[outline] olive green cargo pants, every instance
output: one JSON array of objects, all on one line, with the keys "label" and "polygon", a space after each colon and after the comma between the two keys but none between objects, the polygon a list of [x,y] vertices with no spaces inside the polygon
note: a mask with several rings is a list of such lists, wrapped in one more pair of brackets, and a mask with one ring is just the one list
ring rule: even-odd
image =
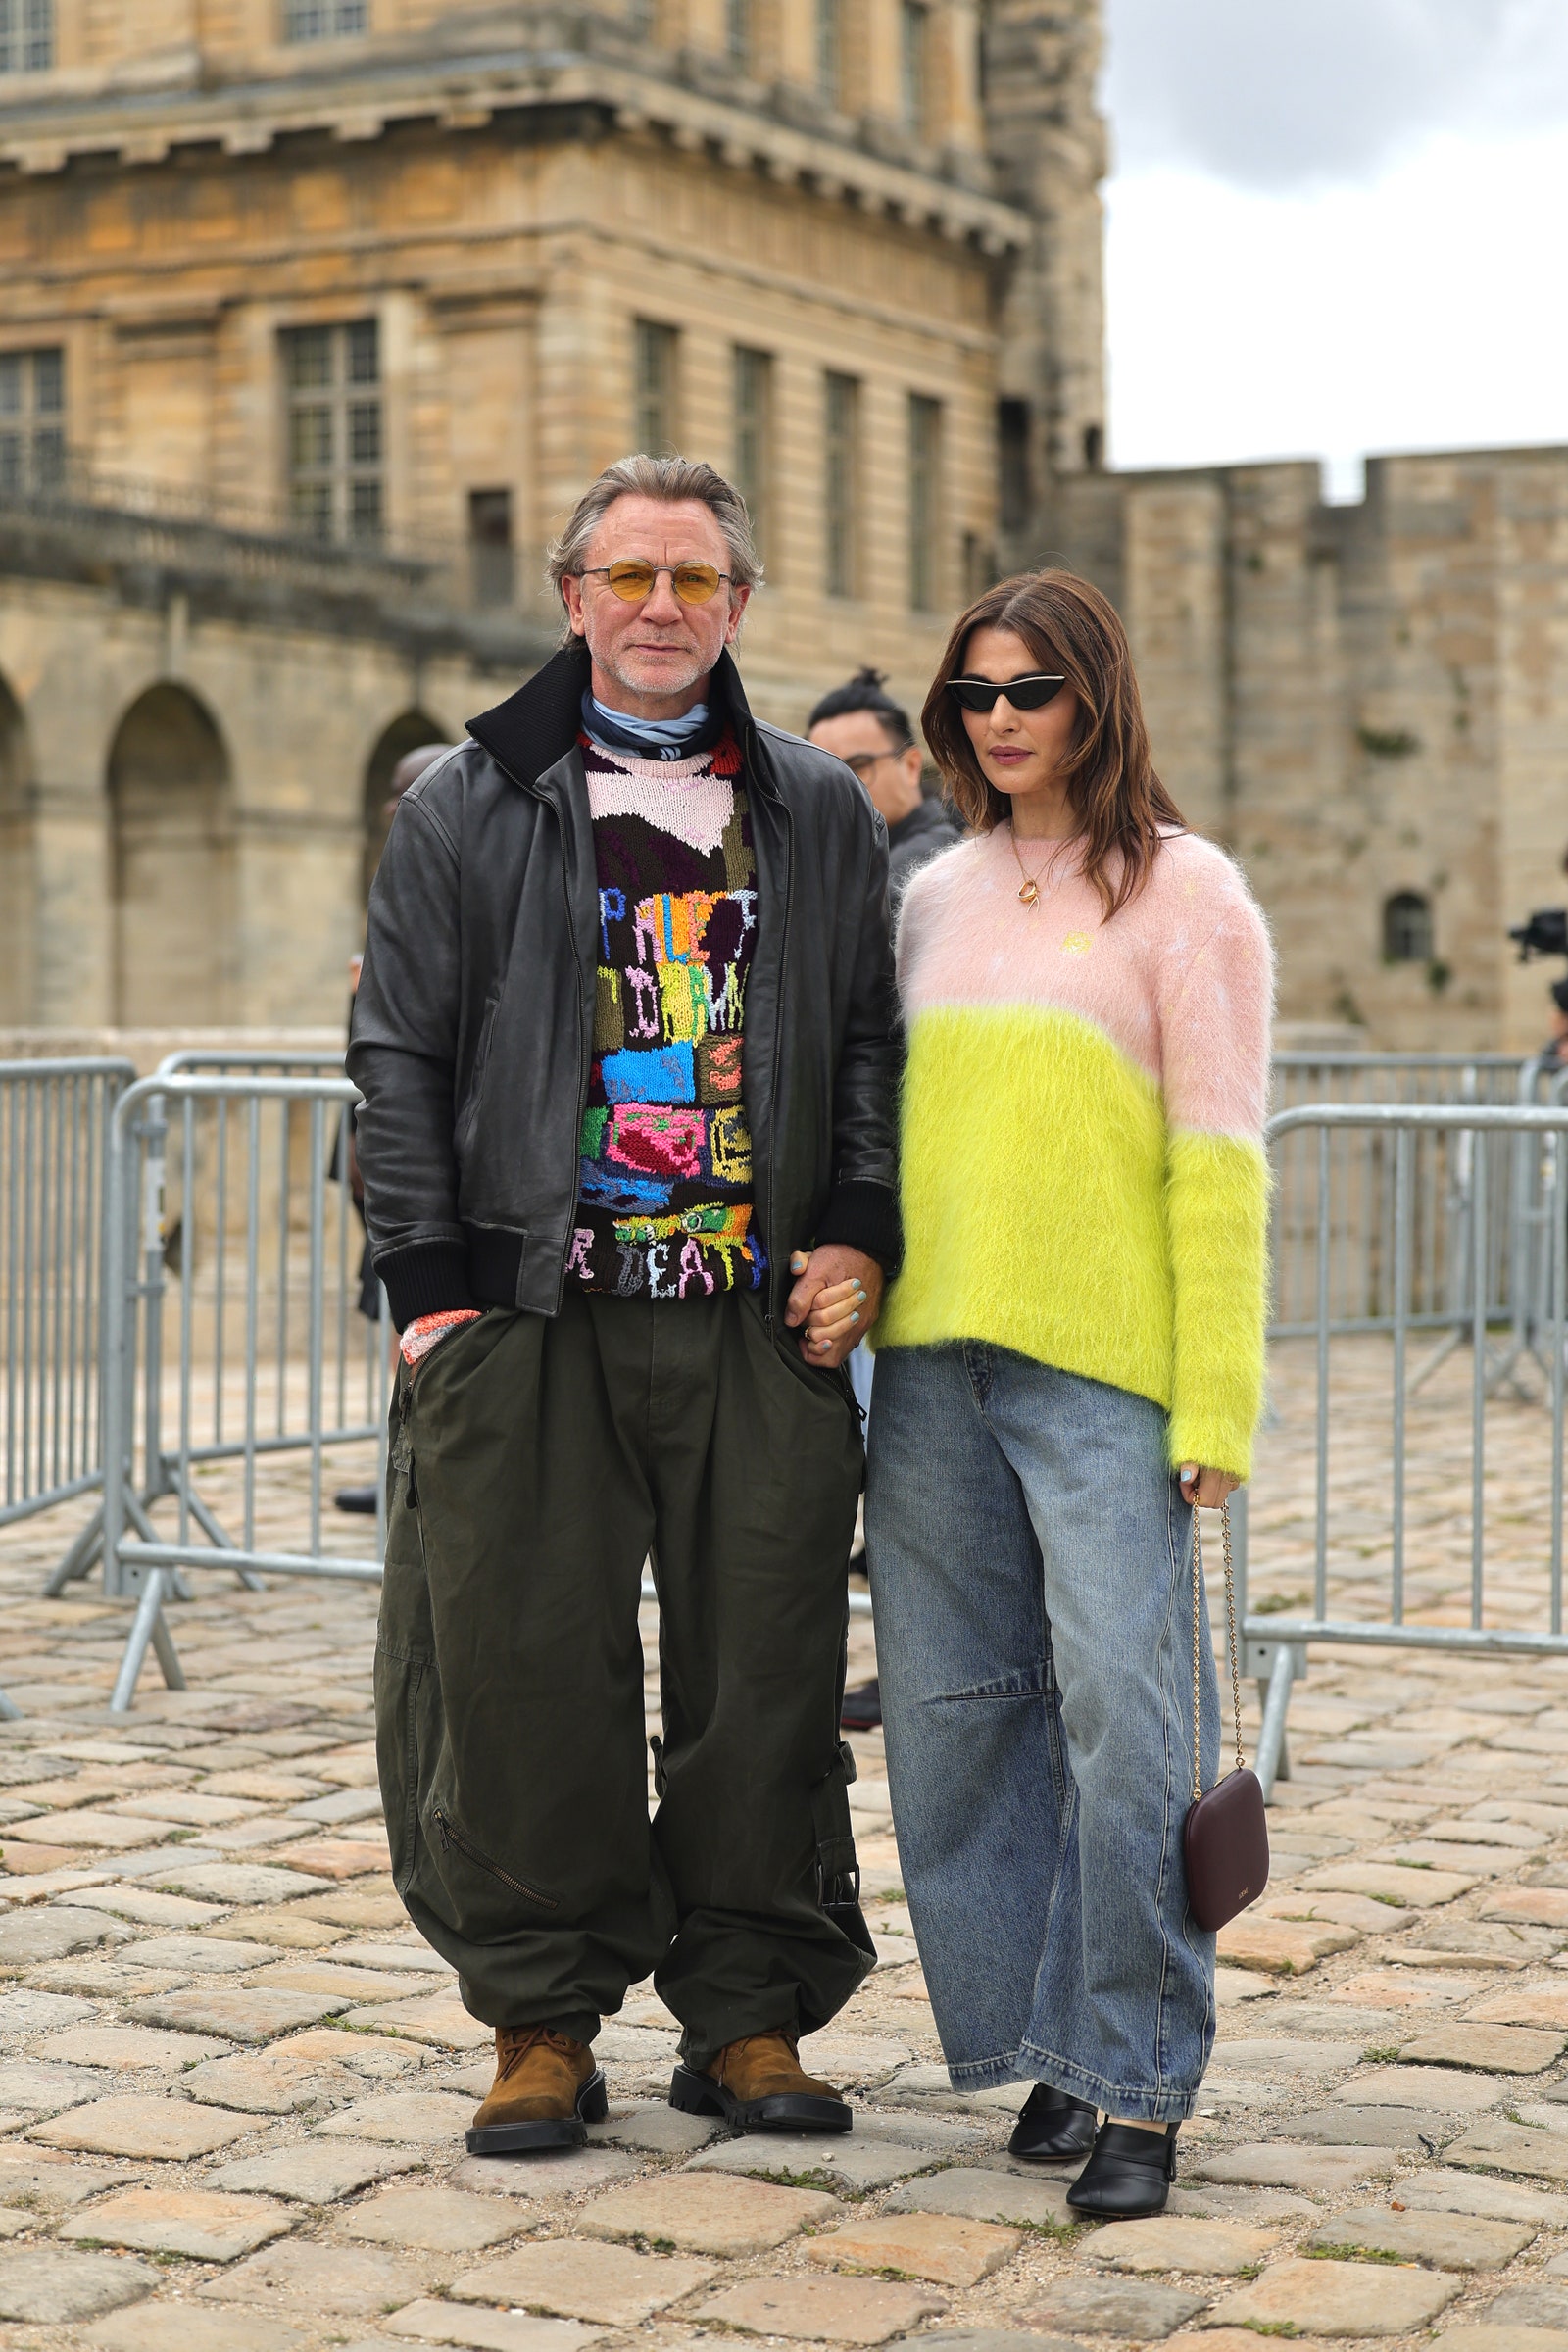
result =
[{"label": "olive green cargo pants", "polygon": [[[730,2039],[779,2026],[809,2033],[842,2008],[872,1964],[858,1896],[847,1789],[853,1767],[839,1735],[847,1621],[846,1577],[862,1464],[858,1421],[843,1376],[809,1370],[746,1297],[656,1301],[576,1294],[555,1319],[494,1309],[441,1341],[411,1380],[403,1366],[393,1409],[387,1553],[375,1670],[379,1768],[396,1886],[421,1935],[458,1969],[466,2005],[490,2026],[547,2025],[586,2042],[647,1974],[685,2028],[683,2055],[703,2066]],[[639,1589],[650,1554],[659,1590],[663,1740],[656,1745],[657,1815],[649,1822]]]}]

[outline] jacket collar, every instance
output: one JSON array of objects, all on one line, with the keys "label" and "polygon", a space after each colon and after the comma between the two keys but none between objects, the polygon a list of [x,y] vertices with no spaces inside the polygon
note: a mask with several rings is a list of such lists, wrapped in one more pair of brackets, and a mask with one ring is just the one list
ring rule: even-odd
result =
[{"label": "jacket collar", "polygon": [[[576,636],[510,698],[467,722],[467,730],[514,781],[529,790],[576,745],[581,722],[582,696],[589,682],[590,662],[586,644]],[[709,679],[709,699],[725,713],[751,767],[753,721],[738,671],[726,649]]]}]

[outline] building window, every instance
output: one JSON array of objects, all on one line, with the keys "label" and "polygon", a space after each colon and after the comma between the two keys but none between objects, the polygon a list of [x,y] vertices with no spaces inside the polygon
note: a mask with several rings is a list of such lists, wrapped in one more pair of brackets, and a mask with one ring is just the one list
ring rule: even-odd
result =
[{"label": "building window", "polygon": [[770,506],[773,376],[773,363],[770,354],[738,346],[733,350],[733,398],[734,419],[732,470],[735,484],[745,498],[759,551],[764,554]]},{"label": "building window", "polygon": [[726,0],[725,17],[726,50],[731,63],[742,69],[751,63],[753,47],[752,0]]},{"label": "building window", "polygon": [[284,0],[284,40],[291,43],[317,41],[360,35],[368,31],[368,0]]},{"label": "building window", "polygon": [[910,608],[923,612],[935,611],[939,601],[940,573],[940,475],[942,409],[939,401],[914,393],[908,400],[908,583]]},{"label": "building window", "polygon": [[372,319],[335,325],[287,330],[282,337],[288,409],[287,433],[289,506],[293,523],[313,538],[364,541],[379,537],[383,523],[382,429],[377,322]]},{"label": "building window", "polygon": [[1012,534],[1028,528],[1033,512],[1030,453],[1030,409],[1026,400],[1005,397],[998,403],[998,492],[999,517],[1002,529]]},{"label": "building window", "polygon": [[1103,428],[1099,422],[1091,422],[1083,428],[1082,441],[1084,463],[1087,470],[1094,471],[1101,469],[1103,459]]},{"label": "building window", "polygon": [[514,561],[511,493],[509,489],[471,490],[468,495],[468,526],[473,603],[480,608],[510,608],[514,598]]},{"label": "building window", "polygon": [[59,347],[0,354],[0,491],[14,493],[46,490],[60,486],[65,474],[64,354]]},{"label": "building window", "polygon": [[666,325],[639,319],[634,325],[634,441],[639,452],[656,455],[672,453],[676,446],[676,383],[677,330]]},{"label": "building window", "polygon": [[854,377],[831,371],[825,375],[824,423],[825,585],[828,595],[850,599],[858,593],[859,471],[859,382]]},{"label": "building window", "polygon": [[1385,904],[1383,914],[1383,950],[1385,962],[1411,962],[1430,963],[1435,953],[1431,905],[1426,897],[1416,892],[1400,892],[1390,897]]},{"label": "building window", "polygon": [[926,122],[928,75],[929,11],[923,0],[901,0],[901,89],[903,117],[907,127],[917,133],[923,131]]},{"label": "building window", "polygon": [[816,0],[816,76],[819,95],[831,106],[838,107],[842,104],[843,55],[841,0]]},{"label": "building window", "polygon": [[54,62],[53,0],[0,0],[0,74],[50,71]]}]

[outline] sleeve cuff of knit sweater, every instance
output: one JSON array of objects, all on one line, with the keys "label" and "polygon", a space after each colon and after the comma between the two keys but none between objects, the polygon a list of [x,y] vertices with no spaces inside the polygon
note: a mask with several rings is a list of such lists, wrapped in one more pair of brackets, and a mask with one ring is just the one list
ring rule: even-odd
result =
[{"label": "sleeve cuff of knit sweater", "polygon": [[867,1180],[850,1180],[836,1185],[816,1230],[815,1247],[835,1245],[858,1250],[879,1263],[889,1280],[897,1274],[903,1257],[903,1236],[897,1196],[893,1189]]}]

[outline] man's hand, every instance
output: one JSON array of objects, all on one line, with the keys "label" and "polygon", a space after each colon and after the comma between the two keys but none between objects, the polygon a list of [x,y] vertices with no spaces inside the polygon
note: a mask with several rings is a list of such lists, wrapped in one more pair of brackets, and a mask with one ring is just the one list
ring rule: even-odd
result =
[{"label": "man's hand", "polygon": [[1184,1499],[1192,1505],[1212,1509],[1218,1508],[1245,1482],[1224,1471],[1188,1463],[1181,1466],[1179,1477]]},{"label": "man's hand", "polygon": [[799,1345],[804,1361],[816,1368],[833,1369],[842,1363],[874,1321],[880,1306],[884,1281],[882,1269],[873,1258],[842,1245],[828,1245],[807,1254],[797,1250],[789,1263],[796,1278],[784,1318],[791,1328],[807,1325]]}]

